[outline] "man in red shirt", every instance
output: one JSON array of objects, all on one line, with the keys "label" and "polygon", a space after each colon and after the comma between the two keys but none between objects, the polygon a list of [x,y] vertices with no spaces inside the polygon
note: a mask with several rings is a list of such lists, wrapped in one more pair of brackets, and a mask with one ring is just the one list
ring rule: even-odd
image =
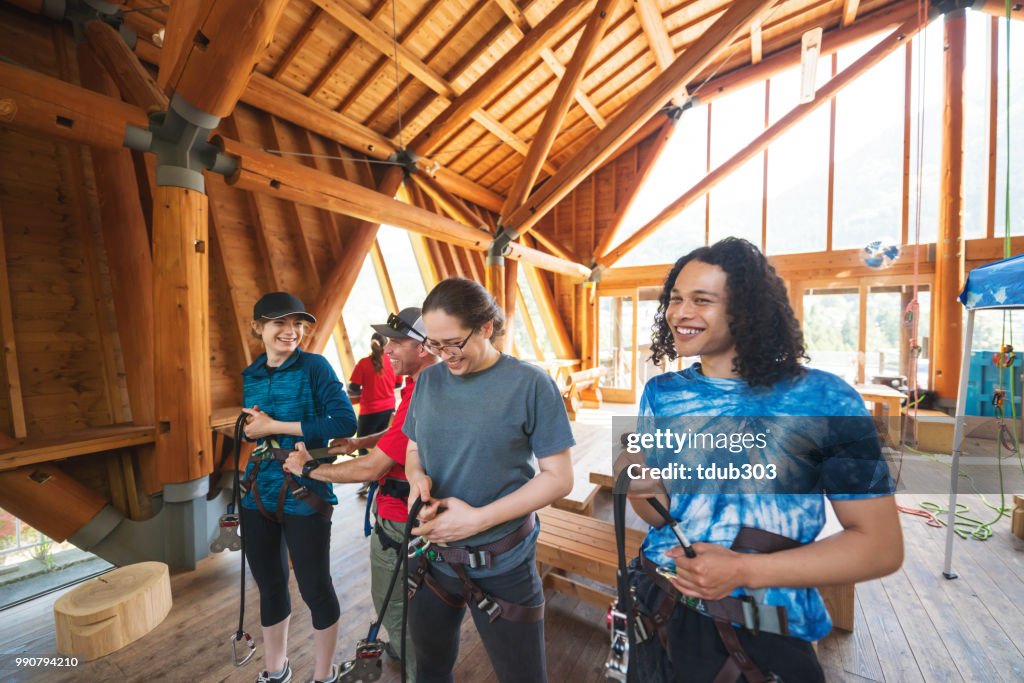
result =
[{"label": "man in red shirt", "polygon": [[[376,507],[377,521],[371,541],[371,591],[376,611],[380,612],[390,577],[395,565],[407,518],[407,500],[409,488],[404,471],[405,457],[408,440],[402,430],[412,396],[415,380],[423,369],[436,362],[437,358],[422,347],[426,336],[419,308],[411,307],[389,316],[387,324],[371,326],[388,339],[384,349],[397,374],[406,376],[407,380],[401,392],[401,401],[391,425],[386,431],[366,436],[333,440],[328,453],[333,454],[348,454],[362,448],[371,449],[367,455],[335,464],[316,465],[303,444],[299,444],[283,466],[288,471],[322,481],[337,483],[355,483],[379,479]],[[396,590],[391,597],[383,623],[393,641],[401,636],[402,590]],[[406,668],[409,681],[413,681],[415,674],[414,650],[410,643],[406,648],[408,660]],[[396,650],[388,644],[387,650],[391,656],[397,658]]]}]

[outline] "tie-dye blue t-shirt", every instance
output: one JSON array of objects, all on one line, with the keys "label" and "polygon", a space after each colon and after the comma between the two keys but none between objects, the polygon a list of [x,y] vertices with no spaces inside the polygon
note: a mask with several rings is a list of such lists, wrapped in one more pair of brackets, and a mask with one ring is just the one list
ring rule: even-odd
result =
[{"label": "tie-dye blue t-shirt", "polygon": [[[774,493],[727,493],[671,494],[671,512],[690,542],[712,542],[729,547],[742,526],[766,530],[805,543],[813,542],[825,524],[825,498],[844,500],[892,494],[893,485],[876,438],[857,440],[858,467],[842,482],[842,475],[822,478],[829,481],[812,494]],[[810,368],[797,377],[781,380],[772,386],[754,388],[742,380],[705,377],[698,363],[682,371],[660,374],[647,382],[641,399],[638,432],[651,425],[651,417],[686,416],[725,416],[775,418],[781,416],[803,416],[811,418],[852,417],[860,424],[869,417],[861,396],[839,376]],[[822,639],[831,629],[832,624],[820,594],[815,588],[779,588],[758,589],[756,599],[767,604],[786,607],[790,635],[810,641]],[[805,469],[808,462],[828,465],[828,453],[816,428],[823,420],[786,419],[786,438],[770,441],[768,459],[784,466],[787,461]],[[650,529],[641,550],[647,558],[661,565],[674,565],[665,552],[679,544],[668,526]],[[801,444],[802,454],[789,450],[794,443]],[[732,594],[739,597],[748,593],[740,587]],[[675,460],[686,461],[685,451]],[[864,465],[868,465],[869,476],[864,477]]]}]

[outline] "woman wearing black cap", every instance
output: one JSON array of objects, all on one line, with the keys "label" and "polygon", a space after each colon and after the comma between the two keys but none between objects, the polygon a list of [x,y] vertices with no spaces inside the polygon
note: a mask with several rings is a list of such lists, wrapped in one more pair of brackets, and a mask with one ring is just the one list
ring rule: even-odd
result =
[{"label": "woman wearing black cap", "polygon": [[318,354],[304,352],[299,346],[310,324],[317,322],[297,297],[282,291],[264,295],[255,305],[251,332],[264,343],[265,352],[243,371],[243,409],[248,415],[245,436],[259,442],[244,475],[248,486],[240,511],[248,564],[260,590],[261,621],[265,651],[265,669],[257,679],[257,683],[287,683],[293,675],[287,657],[287,634],[291,609],[288,584],[288,555],[292,562],[300,592],[310,610],[314,627],[315,681],[335,681],[338,673],[333,665],[340,609],[330,574],[330,512],[337,501],[330,484],[303,476],[286,475],[277,454],[286,454],[302,441],[310,449],[325,447],[330,439],[351,436],[357,427],[354,412],[342,386],[328,362]]}]

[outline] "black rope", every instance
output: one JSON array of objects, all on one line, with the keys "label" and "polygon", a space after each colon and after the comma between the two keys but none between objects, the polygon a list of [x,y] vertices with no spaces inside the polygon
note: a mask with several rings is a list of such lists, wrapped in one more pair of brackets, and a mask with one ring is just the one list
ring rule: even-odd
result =
[{"label": "black rope", "polygon": [[[400,555],[399,560],[400,565],[403,569],[403,581],[405,585],[403,592],[402,619],[400,645],[400,655],[401,679],[402,683],[406,683],[406,669],[408,605],[409,597],[408,583],[409,577],[408,547],[410,542],[412,529],[417,525],[417,517],[423,505],[423,501],[417,497],[410,508],[401,548],[399,550]],[[397,568],[392,579],[392,586],[399,572],[398,573]],[[383,604],[386,608],[387,601]]]},{"label": "black rope", "polygon": [[241,445],[244,432],[244,427],[247,416],[243,411],[236,420],[234,432],[234,483],[232,497],[232,511],[238,515],[241,544],[240,599],[238,627],[235,636],[236,643],[244,638],[245,586],[246,567],[245,560],[245,536],[241,528],[241,491],[239,470]]}]

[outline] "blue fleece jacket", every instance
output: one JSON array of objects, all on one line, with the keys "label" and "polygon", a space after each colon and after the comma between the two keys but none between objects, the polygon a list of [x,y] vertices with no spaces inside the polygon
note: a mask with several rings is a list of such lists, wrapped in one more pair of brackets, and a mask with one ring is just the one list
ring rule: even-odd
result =
[{"label": "blue fleece jacket", "polygon": [[[302,440],[309,449],[324,447],[332,439],[350,436],[355,433],[357,424],[353,408],[331,366],[321,355],[304,352],[300,347],[277,368],[268,368],[266,354],[262,355],[243,371],[243,401],[246,408],[257,406],[275,420],[301,423],[303,436],[277,435],[272,437],[281,448],[290,448]],[[256,483],[265,509],[269,512],[275,512],[284,474],[280,464],[274,460],[257,464],[251,462],[246,469],[246,477],[253,466],[260,466]],[[297,476],[298,481],[330,504],[338,503],[331,484]],[[289,492],[284,503],[285,514],[312,515],[316,511],[304,502],[295,499]],[[251,491],[242,499],[242,505],[250,510],[257,507]]]}]

